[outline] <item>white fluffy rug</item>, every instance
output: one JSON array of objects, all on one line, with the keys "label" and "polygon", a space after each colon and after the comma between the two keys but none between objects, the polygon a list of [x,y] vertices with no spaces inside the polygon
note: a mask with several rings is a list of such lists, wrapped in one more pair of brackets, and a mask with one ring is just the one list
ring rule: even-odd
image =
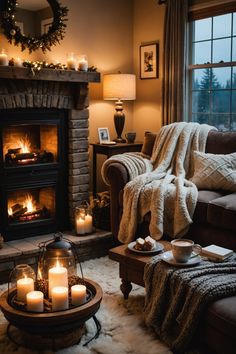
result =
[{"label": "white fluffy rug", "polygon": [[[98,338],[89,343],[87,347],[82,347],[84,343],[95,334],[95,325],[92,319],[86,322],[87,332],[83,337],[79,345],[76,345],[56,352],[60,354],[157,354],[168,354],[172,353],[167,346],[158,340],[153,333],[149,332],[143,323],[142,316],[142,310],[144,302],[144,289],[135,285],[129,296],[129,300],[124,300],[119,288],[120,284],[118,264],[105,257],[88,261],[82,264],[85,277],[93,280],[99,283],[103,290],[104,294],[100,309],[96,315],[100,322],[102,327],[101,332]],[[36,347],[34,351],[21,347],[17,348],[6,336],[7,321],[0,312],[0,354],[10,353],[25,354],[36,353],[49,354],[54,353],[50,350],[38,351]],[[6,289],[6,286],[1,285],[0,290]]]}]

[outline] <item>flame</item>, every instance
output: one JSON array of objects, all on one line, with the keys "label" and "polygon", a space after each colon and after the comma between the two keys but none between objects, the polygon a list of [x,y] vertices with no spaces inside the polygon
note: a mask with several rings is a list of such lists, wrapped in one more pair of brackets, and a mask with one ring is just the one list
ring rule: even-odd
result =
[{"label": "flame", "polygon": [[60,268],[61,266],[60,262],[59,261],[57,257],[56,268]]},{"label": "flame", "polygon": [[9,207],[8,210],[8,215],[11,216],[12,216],[13,212],[11,207]]},{"label": "flame", "polygon": [[38,269],[38,279],[41,280],[42,278],[42,274],[40,269]]},{"label": "flame", "polygon": [[31,144],[29,138],[28,140],[27,134],[24,138],[20,138],[18,142],[19,146],[20,144],[21,152],[24,153],[29,153],[30,151]]},{"label": "flame", "polygon": [[27,212],[32,212],[36,210],[35,201],[33,201],[33,199],[32,195],[28,194],[27,194],[25,198],[25,200],[23,204],[24,205],[22,206],[27,208]]}]

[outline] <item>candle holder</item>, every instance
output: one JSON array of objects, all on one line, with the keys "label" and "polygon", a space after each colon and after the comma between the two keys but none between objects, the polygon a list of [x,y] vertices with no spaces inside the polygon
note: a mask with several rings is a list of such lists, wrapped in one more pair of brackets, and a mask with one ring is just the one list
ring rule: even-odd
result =
[{"label": "candle holder", "polygon": [[67,68],[70,70],[76,70],[77,68],[77,62],[76,57],[74,53],[69,53],[67,56]]},{"label": "candle holder", "polygon": [[26,295],[27,291],[32,291],[34,290],[34,286],[36,279],[36,275],[32,267],[26,264],[19,264],[14,268],[10,274],[9,278],[8,287],[8,295],[9,297],[10,289],[15,289],[17,290],[17,294],[15,300],[15,302],[20,303],[18,304],[22,303],[22,307],[26,301],[25,300],[25,296],[23,295]]},{"label": "candle holder", "polygon": [[82,54],[78,56],[78,70],[81,71],[88,71],[88,60],[87,55]]},{"label": "candle holder", "polygon": [[87,201],[83,201],[79,206],[75,208],[75,231],[77,235],[87,235],[92,233],[93,231],[93,220],[92,209]]}]

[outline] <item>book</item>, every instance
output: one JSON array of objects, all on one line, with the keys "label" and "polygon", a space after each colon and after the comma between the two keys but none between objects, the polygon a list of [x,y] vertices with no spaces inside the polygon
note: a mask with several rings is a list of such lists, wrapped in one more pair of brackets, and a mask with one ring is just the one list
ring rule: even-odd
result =
[{"label": "book", "polygon": [[202,248],[202,255],[205,256],[219,260],[223,260],[227,258],[233,254],[233,250],[222,247],[213,244]]}]

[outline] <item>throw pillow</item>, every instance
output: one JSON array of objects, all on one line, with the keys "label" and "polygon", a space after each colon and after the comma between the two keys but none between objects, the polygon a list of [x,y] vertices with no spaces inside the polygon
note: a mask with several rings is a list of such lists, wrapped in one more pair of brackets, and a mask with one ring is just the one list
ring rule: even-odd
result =
[{"label": "throw pillow", "polygon": [[141,153],[150,157],[152,155],[152,151],[156,137],[157,133],[149,132],[145,132],[144,141],[142,148]]},{"label": "throw pillow", "polygon": [[216,190],[220,189],[230,191],[236,191],[236,153],[228,154],[227,155],[206,153],[194,151],[193,155],[194,157],[194,174],[191,180],[199,189],[203,189]]}]

